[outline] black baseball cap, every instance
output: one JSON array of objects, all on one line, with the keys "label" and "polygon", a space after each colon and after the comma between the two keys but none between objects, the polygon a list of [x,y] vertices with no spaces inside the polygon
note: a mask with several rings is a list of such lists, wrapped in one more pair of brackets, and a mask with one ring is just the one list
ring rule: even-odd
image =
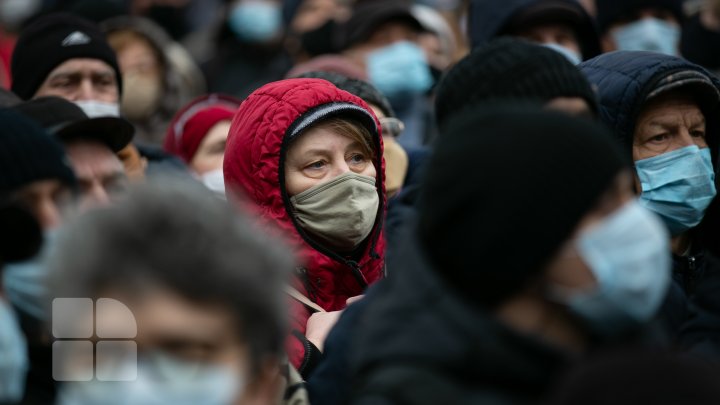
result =
[{"label": "black baseball cap", "polygon": [[56,137],[63,142],[80,139],[94,140],[106,145],[114,152],[118,152],[127,146],[133,138],[134,128],[131,123],[122,118],[109,116],[92,118],[88,117],[80,107],[73,103],[60,97],[48,96],[27,101],[13,107],[17,111],[34,120]]}]

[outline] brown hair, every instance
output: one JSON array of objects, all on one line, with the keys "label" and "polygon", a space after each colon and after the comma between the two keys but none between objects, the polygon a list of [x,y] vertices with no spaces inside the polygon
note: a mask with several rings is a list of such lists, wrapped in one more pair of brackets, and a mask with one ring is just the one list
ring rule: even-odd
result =
[{"label": "brown hair", "polygon": [[334,117],[320,122],[310,127],[323,127],[357,142],[361,146],[362,152],[372,160],[374,161],[377,154],[373,140],[373,136],[365,126],[354,120]]}]

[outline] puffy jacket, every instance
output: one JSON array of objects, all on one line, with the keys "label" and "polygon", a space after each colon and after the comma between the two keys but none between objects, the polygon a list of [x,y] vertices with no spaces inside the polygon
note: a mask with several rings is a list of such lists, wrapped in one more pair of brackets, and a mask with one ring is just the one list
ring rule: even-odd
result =
[{"label": "puffy jacket", "polygon": [[[579,67],[597,89],[600,101],[600,116],[622,143],[630,156],[632,149],[636,121],[646,99],[658,81],[676,72],[690,70],[702,73],[711,79],[716,88],[720,90],[720,80],[701,67],[681,58],[657,53],[633,51],[619,51],[602,55],[580,64]],[[706,263],[707,250],[713,242],[706,234],[707,221],[716,216],[718,205],[716,200],[706,214],[705,220],[692,233],[693,241],[691,254],[685,257],[673,256],[673,278],[674,282],[661,313],[670,333],[676,338],[677,343],[689,350],[698,351],[698,341],[713,341],[716,345],[712,350],[720,355],[720,328],[710,328],[706,326],[720,320],[720,296],[714,291],[710,292],[710,286],[720,285],[720,270],[716,270],[714,265]],[[720,115],[717,106],[711,111],[705,110],[706,126],[706,139],[711,149],[716,170],[717,164],[718,144],[720,140]],[[703,352],[710,351],[702,347]]]},{"label": "puffy jacket", "polygon": [[557,7],[563,6],[579,16],[582,21],[575,25],[582,50],[583,57],[587,59],[600,54],[600,44],[596,28],[593,20],[576,0],[507,0],[503,1],[485,0],[472,0],[470,5],[468,33],[470,38],[472,47],[476,48],[497,37],[509,34],[508,29],[512,20],[526,11],[550,5]]},{"label": "puffy jacket", "polygon": [[[338,89],[327,81],[315,79],[291,79],[270,83],[255,91],[243,103],[233,120],[227,141],[224,164],[225,181],[228,188],[242,191],[259,211],[259,216],[272,223],[281,232],[296,251],[302,265],[296,273],[296,289],[327,311],[343,310],[348,298],[362,294],[367,286],[383,277],[385,241],[382,228],[386,204],[384,180],[384,166],[379,124],[369,108],[360,98]],[[343,257],[326,249],[313,241],[296,224],[291,212],[289,197],[285,191],[283,163],[288,141],[285,135],[293,123],[313,112],[315,107],[336,102],[350,103],[361,107],[373,117],[377,131],[373,134],[376,153],[377,186],[381,201],[373,230],[366,240],[364,249],[357,258]],[[293,335],[289,338],[288,353],[292,364],[306,377],[317,360],[317,350],[304,337],[307,320],[311,314],[310,310],[298,302],[293,302]]]}]

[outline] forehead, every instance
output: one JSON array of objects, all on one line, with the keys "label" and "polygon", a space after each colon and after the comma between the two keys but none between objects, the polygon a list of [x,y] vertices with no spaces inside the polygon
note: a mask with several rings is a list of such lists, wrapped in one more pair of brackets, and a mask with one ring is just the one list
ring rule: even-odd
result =
[{"label": "forehead", "polygon": [[72,163],[74,171],[79,175],[88,170],[95,172],[96,171],[123,171],[123,165],[117,156],[105,145],[99,142],[82,140],[76,140],[65,145],[66,152]]},{"label": "forehead", "polygon": [[53,69],[48,76],[49,77],[60,75],[84,75],[114,74],[113,68],[105,62],[97,59],[87,58],[73,58],[75,59],[70,59],[62,63]]},{"label": "forehead", "polygon": [[704,117],[697,101],[690,94],[671,92],[670,93],[662,95],[645,103],[640,114],[641,118],[651,116],[655,116],[661,118],[670,115],[675,115],[680,114]]}]

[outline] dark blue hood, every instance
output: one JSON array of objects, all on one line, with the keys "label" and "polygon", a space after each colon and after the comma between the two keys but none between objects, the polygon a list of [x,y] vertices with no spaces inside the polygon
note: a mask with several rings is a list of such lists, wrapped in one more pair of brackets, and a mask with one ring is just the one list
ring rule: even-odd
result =
[{"label": "dark blue hood", "polygon": [[588,59],[600,53],[599,39],[594,21],[577,1],[571,0],[472,0],[468,16],[468,31],[472,48],[476,48],[499,36],[509,34],[506,30],[513,19],[521,13],[535,7],[556,7],[571,9],[580,16],[580,22],[573,24],[582,48],[583,59]]},{"label": "dark blue hood", "polygon": [[[705,69],[681,58],[652,52],[630,51],[618,51],[601,55],[578,65],[598,93],[600,105],[600,117],[623,143],[626,149],[631,149],[636,120],[648,95],[659,81],[676,72],[689,70],[699,72],[709,77],[715,87],[720,90],[720,81]],[[718,119],[719,108],[717,104],[712,107],[700,105],[707,121],[706,138],[716,158],[720,129]]]}]

